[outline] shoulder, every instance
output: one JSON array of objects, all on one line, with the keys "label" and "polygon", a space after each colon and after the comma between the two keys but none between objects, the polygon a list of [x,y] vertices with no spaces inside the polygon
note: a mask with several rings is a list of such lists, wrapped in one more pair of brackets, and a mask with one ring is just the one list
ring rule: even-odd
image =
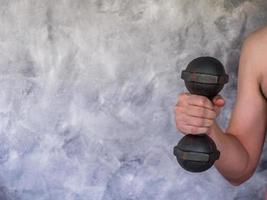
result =
[{"label": "shoulder", "polygon": [[240,62],[240,66],[241,70],[247,71],[250,75],[251,76],[255,76],[259,81],[262,77],[263,71],[266,71],[267,59],[267,27],[263,27],[263,28],[257,30],[249,35],[245,40],[242,46],[241,53]]},{"label": "shoulder", "polygon": [[[255,31],[250,34],[249,35],[245,40],[243,45],[243,49],[246,48],[248,48],[254,51],[261,50],[266,50],[267,48],[267,26],[265,26]],[[265,52],[266,53],[267,55],[267,52]]]},{"label": "shoulder", "polygon": [[[261,98],[267,95],[267,77],[265,76],[267,73],[267,26],[257,30],[249,35],[245,40],[242,47],[239,65],[238,73],[239,85],[239,89],[243,87],[243,93],[247,93],[250,95],[255,97],[257,96],[261,97],[259,99],[265,99]],[[243,85],[246,85],[245,89],[244,90]],[[251,88],[248,92],[247,88]]]}]

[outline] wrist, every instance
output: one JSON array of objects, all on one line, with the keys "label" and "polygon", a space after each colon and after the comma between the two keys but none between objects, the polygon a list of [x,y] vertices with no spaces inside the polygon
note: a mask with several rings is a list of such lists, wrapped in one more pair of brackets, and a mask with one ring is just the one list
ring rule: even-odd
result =
[{"label": "wrist", "polygon": [[222,149],[221,148],[221,144],[223,133],[223,132],[216,122],[214,122],[214,123],[210,128],[207,134],[208,134],[209,137],[214,141],[217,146],[218,150]]},{"label": "wrist", "polygon": [[213,137],[217,134],[218,130],[218,126],[216,122],[216,120],[209,129],[207,133],[210,137]]},{"label": "wrist", "polygon": [[210,128],[207,134],[216,142],[222,133],[222,131],[218,125],[217,122],[214,122],[212,126]]}]

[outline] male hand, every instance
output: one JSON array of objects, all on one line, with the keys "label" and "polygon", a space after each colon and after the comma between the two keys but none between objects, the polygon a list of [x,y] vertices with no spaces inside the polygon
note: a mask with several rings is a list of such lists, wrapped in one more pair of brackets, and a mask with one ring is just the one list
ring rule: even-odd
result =
[{"label": "male hand", "polygon": [[178,96],[178,101],[175,107],[175,114],[176,126],[178,130],[184,134],[195,134],[195,135],[199,134],[208,133],[210,128],[214,124],[215,120],[220,113],[221,108],[224,106],[225,102],[223,98],[219,95],[213,98],[212,102],[206,97],[198,95],[194,95],[189,93],[183,93]]}]

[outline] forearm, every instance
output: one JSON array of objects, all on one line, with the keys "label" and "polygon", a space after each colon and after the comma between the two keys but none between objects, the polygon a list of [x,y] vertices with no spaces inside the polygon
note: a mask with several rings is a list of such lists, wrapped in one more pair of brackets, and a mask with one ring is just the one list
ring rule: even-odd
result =
[{"label": "forearm", "polygon": [[246,150],[235,136],[231,134],[224,134],[220,127],[215,123],[211,128],[209,134],[209,135],[214,141],[215,142],[217,147],[221,154],[220,155],[220,159],[215,162],[215,166],[222,175],[233,184],[237,185],[241,183],[247,179],[250,176],[248,172],[247,173],[247,168],[249,160],[249,156]]}]

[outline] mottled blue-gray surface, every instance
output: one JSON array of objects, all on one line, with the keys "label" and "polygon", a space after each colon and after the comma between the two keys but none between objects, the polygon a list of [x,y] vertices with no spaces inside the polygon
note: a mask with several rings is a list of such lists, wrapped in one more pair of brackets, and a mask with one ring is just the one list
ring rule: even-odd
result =
[{"label": "mottled blue-gray surface", "polygon": [[237,70],[240,47],[244,38],[250,33],[267,22],[267,2],[263,0],[253,1],[235,0],[81,0],[0,0],[0,164],[0,200],[210,200],[253,200],[262,199],[267,180],[267,148],[256,173],[247,183],[239,187],[234,187],[224,180],[215,168],[200,174],[192,174],[180,169],[172,153],[172,148],[182,136],[175,128],[173,110],[178,93],[186,90],[179,74],[189,61],[195,57],[207,55],[216,57],[224,63],[231,80],[222,93],[227,100],[227,104],[219,120],[222,127],[226,127],[235,98]]}]

